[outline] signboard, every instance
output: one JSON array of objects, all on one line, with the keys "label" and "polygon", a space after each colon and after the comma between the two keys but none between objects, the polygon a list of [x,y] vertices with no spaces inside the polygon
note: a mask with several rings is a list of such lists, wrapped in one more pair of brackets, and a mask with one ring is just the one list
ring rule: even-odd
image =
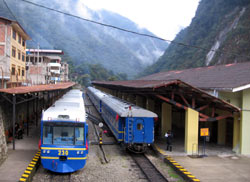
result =
[{"label": "signboard", "polygon": [[200,136],[209,136],[209,128],[201,128],[200,131]]}]

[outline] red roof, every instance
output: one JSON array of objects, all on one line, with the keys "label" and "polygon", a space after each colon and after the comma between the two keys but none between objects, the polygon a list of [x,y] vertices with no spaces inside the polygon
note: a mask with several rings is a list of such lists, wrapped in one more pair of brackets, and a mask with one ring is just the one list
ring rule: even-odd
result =
[{"label": "red roof", "polygon": [[66,89],[75,85],[75,83],[71,82],[67,82],[63,83],[53,84],[43,85],[27,86],[19,87],[4,89],[0,89],[0,92],[4,93],[13,94],[22,94],[35,92],[48,91],[57,90]]}]

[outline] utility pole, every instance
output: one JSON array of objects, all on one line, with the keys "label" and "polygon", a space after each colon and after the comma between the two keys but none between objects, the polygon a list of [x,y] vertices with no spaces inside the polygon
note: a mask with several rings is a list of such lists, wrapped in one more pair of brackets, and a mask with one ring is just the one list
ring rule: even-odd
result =
[{"label": "utility pole", "polygon": [[37,86],[38,84],[38,74],[39,70],[38,72],[39,68],[38,66],[39,60],[39,43],[38,43],[37,56]]}]

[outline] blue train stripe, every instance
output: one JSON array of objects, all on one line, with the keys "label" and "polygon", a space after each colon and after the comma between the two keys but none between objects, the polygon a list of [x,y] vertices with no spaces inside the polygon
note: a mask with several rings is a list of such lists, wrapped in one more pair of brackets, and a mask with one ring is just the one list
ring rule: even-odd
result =
[{"label": "blue train stripe", "polygon": [[111,128],[111,130],[112,130],[116,133],[118,141],[123,141],[123,139],[118,139],[122,136],[119,136],[120,132],[121,134],[125,132],[123,131],[119,131],[108,119],[107,120],[105,116],[103,116],[104,119]]},{"label": "blue train stripe", "polygon": [[49,157],[41,156],[41,159],[59,159],[59,157]]},{"label": "blue train stripe", "polygon": [[69,157],[66,159],[71,160],[84,160],[88,158],[86,157]]}]

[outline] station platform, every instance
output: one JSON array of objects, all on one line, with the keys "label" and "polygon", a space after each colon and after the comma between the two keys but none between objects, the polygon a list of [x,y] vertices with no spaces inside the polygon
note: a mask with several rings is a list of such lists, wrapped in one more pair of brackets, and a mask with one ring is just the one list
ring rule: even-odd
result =
[{"label": "station platform", "polygon": [[15,139],[15,150],[13,150],[13,144],[12,142],[8,144],[8,156],[6,160],[0,165],[0,182],[12,182],[19,181],[20,178],[29,164],[32,159],[38,150],[38,146],[40,135],[40,130],[39,125],[37,128],[35,125],[31,125],[29,130],[30,132],[28,137],[26,133],[24,133],[23,138],[24,139]]},{"label": "station platform", "polygon": [[250,177],[250,156],[238,155],[232,152],[230,148],[217,145],[213,144],[207,144],[205,153],[206,157],[194,157],[187,155],[184,151],[184,142],[177,141],[173,143],[173,148],[171,152],[166,150],[166,142],[163,140],[158,140],[154,142],[154,147],[158,152],[159,154],[166,158],[168,156],[172,158],[175,161],[198,179],[203,182],[225,182],[229,181],[234,182],[242,182],[249,181]]}]

